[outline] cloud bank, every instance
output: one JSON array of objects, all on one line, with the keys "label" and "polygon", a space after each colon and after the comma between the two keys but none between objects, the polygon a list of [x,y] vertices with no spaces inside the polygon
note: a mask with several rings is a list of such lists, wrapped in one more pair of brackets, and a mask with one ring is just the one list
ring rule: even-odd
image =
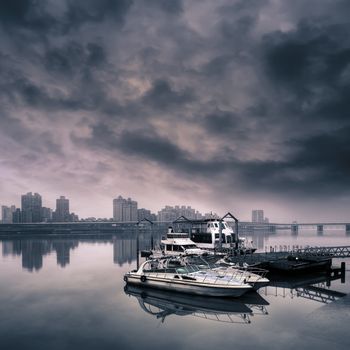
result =
[{"label": "cloud bank", "polygon": [[52,207],[55,198],[62,194],[71,198],[73,209],[83,215],[111,216],[111,199],[120,194],[138,199],[140,205],[156,210],[166,204],[190,204],[204,211],[233,211],[248,219],[250,209],[260,206],[267,211],[272,219],[345,219],[350,203],[349,175],[350,89],[350,25],[346,16],[349,10],[348,1],[257,1],[171,1],[91,0],[87,1],[13,0],[0,3],[0,99],[2,108],[0,114],[0,187],[2,204],[19,203],[20,193],[37,190]]}]

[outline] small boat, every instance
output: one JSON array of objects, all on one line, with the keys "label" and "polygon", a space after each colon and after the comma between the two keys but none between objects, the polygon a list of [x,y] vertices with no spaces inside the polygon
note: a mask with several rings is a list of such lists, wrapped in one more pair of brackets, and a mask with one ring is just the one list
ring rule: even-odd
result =
[{"label": "small boat", "polygon": [[179,261],[168,259],[154,259],[145,261],[141,264],[138,270],[134,270],[125,274],[124,277],[125,282],[129,284],[142,285],[149,287],[178,292],[209,296],[238,297],[253,289],[251,285],[247,283],[243,275],[227,274],[211,270],[201,270],[197,265],[182,265]]}]

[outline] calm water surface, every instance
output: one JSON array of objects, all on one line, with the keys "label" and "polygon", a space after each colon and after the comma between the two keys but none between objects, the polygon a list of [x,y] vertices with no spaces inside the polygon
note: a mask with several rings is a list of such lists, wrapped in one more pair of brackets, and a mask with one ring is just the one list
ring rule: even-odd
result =
[{"label": "calm water surface", "polygon": [[[44,238],[0,239],[1,250],[0,267],[0,349],[199,349],[350,349],[350,304],[348,296],[341,297],[349,292],[349,271],[344,284],[339,280],[333,281],[329,287],[324,280],[288,280],[259,290],[259,294],[252,294],[236,300],[213,299],[209,301],[199,298],[171,295],[133,288],[126,290],[122,275],[136,266],[136,240],[133,234],[123,234],[110,238],[102,239],[96,238],[68,239],[64,237]],[[321,236],[311,229],[293,236],[287,231],[269,235],[261,232],[246,236],[263,251],[269,247],[301,245],[321,246],[350,245],[350,238],[342,231],[327,231]],[[140,248],[148,248],[151,239],[146,233],[140,237]]]}]

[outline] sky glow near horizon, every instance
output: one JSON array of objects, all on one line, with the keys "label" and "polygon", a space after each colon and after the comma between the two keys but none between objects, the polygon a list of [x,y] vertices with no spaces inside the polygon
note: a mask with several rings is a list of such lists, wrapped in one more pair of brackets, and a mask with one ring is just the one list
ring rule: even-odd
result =
[{"label": "sky glow near horizon", "polygon": [[41,193],[44,206],[54,207],[56,198],[63,194],[70,199],[71,209],[81,216],[112,217],[112,199],[120,195],[138,200],[139,205],[155,212],[165,205],[189,205],[203,212],[213,211],[223,214],[230,210],[243,220],[250,219],[252,209],[263,209],[271,221],[347,220],[349,216],[350,200],[350,103],[350,2],[344,1],[220,0],[216,1],[108,0],[38,0],[13,0],[0,2],[0,148],[0,205],[20,204],[20,195],[29,191]]}]

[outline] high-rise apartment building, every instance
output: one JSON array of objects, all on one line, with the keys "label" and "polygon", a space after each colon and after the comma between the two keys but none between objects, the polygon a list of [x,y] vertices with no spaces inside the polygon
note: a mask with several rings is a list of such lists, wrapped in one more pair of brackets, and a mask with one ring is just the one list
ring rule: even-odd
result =
[{"label": "high-rise apartment building", "polygon": [[46,207],[42,207],[42,221],[44,222],[48,222],[52,221],[52,217],[53,215],[52,209]]},{"label": "high-rise apartment building", "polygon": [[125,199],[121,196],[118,196],[117,198],[113,200],[113,219],[116,221],[120,222],[124,222],[137,221],[138,219],[137,202],[132,200],[131,198]]},{"label": "high-rise apartment building", "polygon": [[264,211],[262,210],[252,210],[252,222],[255,223],[264,223]]},{"label": "high-rise apartment building", "polygon": [[30,192],[26,194],[21,196],[22,222],[26,223],[37,222],[41,222],[42,220],[42,198],[38,193],[34,193],[34,195]]},{"label": "high-rise apartment building", "polygon": [[12,206],[2,206],[1,208],[2,218],[1,222],[4,223],[12,223],[13,221],[13,214],[16,210],[16,208],[13,204]]},{"label": "high-rise apartment building", "polygon": [[113,200],[113,217],[114,221],[121,222],[123,217],[123,205],[124,201],[123,197],[119,196]]},{"label": "high-rise apartment building", "polygon": [[64,197],[65,196],[60,196],[60,198],[56,199],[56,210],[54,214],[54,221],[59,222],[68,222],[72,220],[70,220],[69,203],[69,199]]},{"label": "high-rise apartment building", "polygon": [[12,222],[15,223],[21,223],[22,221],[22,213],[20,209],[18,207],[12,215]]}]

